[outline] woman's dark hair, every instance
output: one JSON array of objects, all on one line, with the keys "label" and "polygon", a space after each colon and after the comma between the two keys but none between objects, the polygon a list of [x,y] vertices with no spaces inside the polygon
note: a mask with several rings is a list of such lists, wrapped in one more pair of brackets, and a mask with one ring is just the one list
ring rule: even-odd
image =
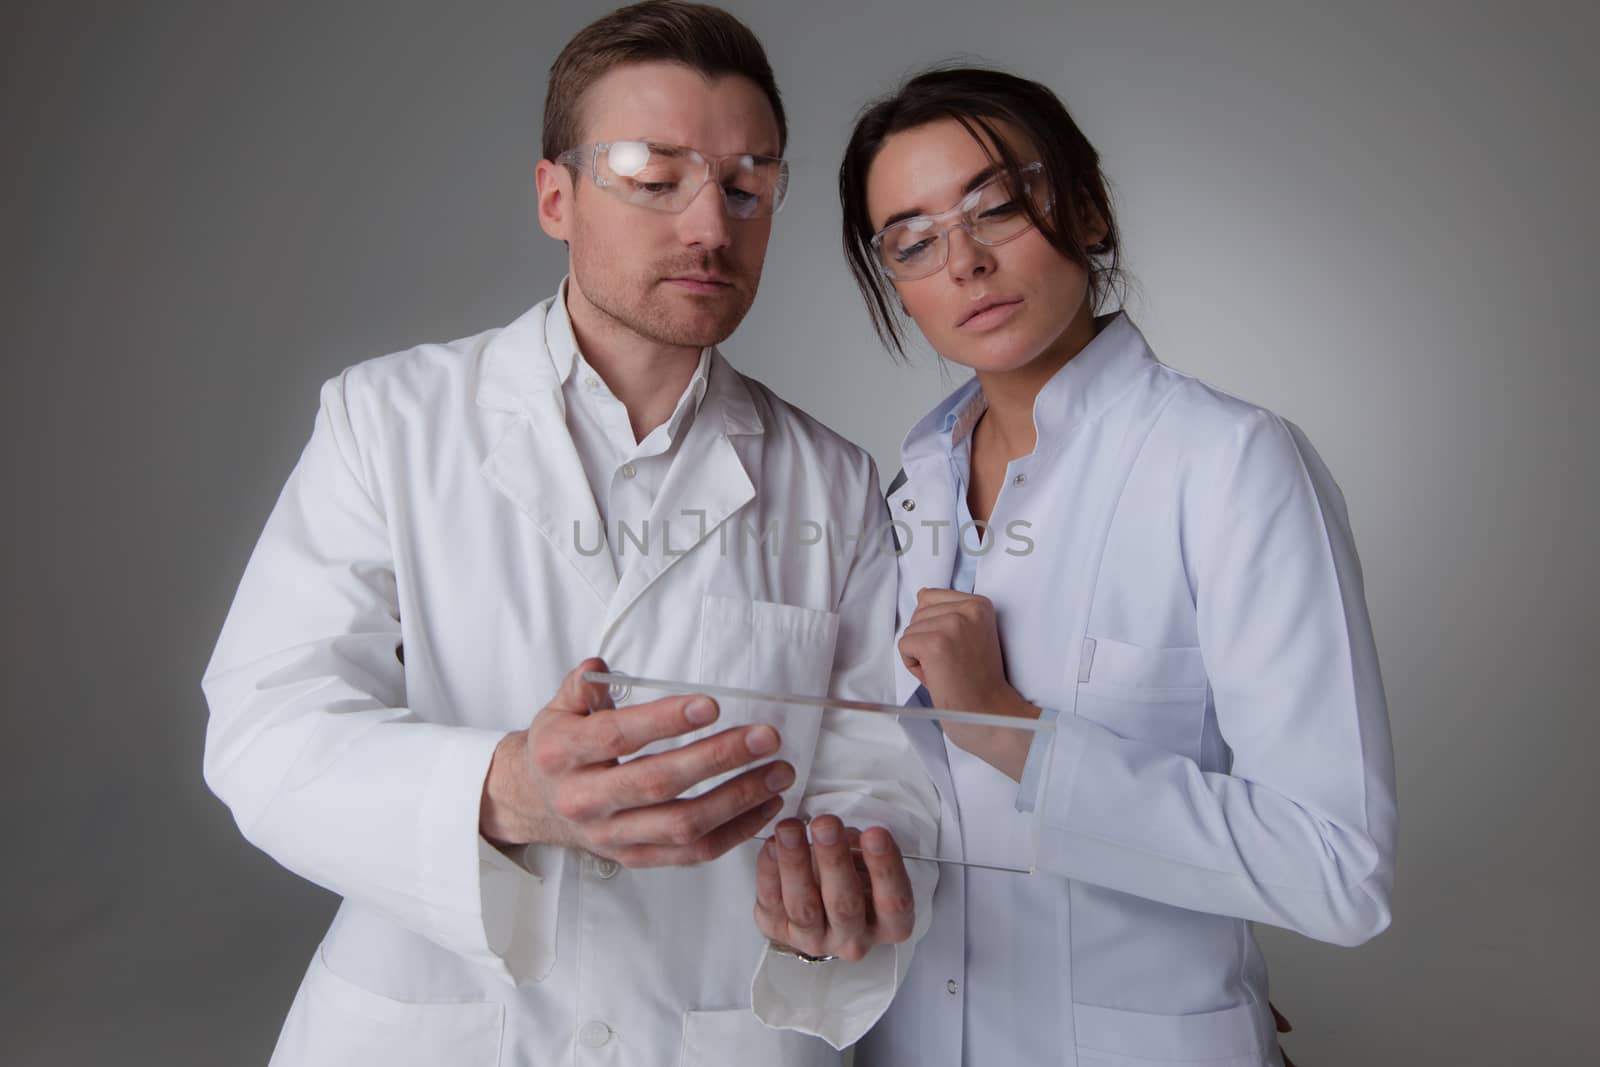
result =
[{"label": "woman's dark hair", "polygon": [[[1001,135],[1000,122],[1015,128],[1030,142],[1052,196],[1048,214],[1029,197],[1022,202],[1032,222],[1058,252],[1088,270],[1092,307],[1099,312],[1113,293],[1121,298],[1125,284],[1120,266],[1118,233],[1099,156],[1055,94],[1044,85],[1000,71],[973,67],[937,67],[915,75],[890,93],[868,104],[858,117],[839,172],[845,254],[882,342],[903,356],[904,327],[890,281],[880,271],[870,243],[875,232],[867,208],[867,173],[889,136],[943,119],[957,120],[1016,181],[1021,167],[1033,160],[1019,157]],[[1091,246],[1085,243],[1082,222],[1096,213],[1106,226],[1105,238]]]}]

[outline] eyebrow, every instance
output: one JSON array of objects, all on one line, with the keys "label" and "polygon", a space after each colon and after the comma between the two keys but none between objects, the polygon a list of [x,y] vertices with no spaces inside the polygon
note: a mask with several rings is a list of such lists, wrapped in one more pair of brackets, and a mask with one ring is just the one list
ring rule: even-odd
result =
[{"label": "eyebrow", "polygon": [[[995,176],[1003,170],[1003,163],[992,163],[969,179],[962,191],[964,196]],[[888,218],[880,229],[885,229],[900,222],[923,215],[930,214],[925,209],[919,206],[894,214]]]}]

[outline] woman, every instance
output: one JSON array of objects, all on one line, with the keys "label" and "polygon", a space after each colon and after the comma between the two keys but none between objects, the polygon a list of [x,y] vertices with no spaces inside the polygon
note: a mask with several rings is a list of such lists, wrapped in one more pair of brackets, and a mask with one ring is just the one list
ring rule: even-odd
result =
[{"label": "woman", "polygon": [[1161,365],[1125,313],[1095,315],[1117,288],[1118,233],[1097,155],[1058,100],[1043,86],[990,70],[925,72],[862,113],[840,171],[846,253],[882,337],[898,350],[906,315],[942,357],[976,374],[910,430],[889,504],[900,529],[900,697],[936,706],[1056,718],[1049,733],[907,722],[943,797],[942,854],[1037,825],[1036,869],[1030,874],[943,866],[931,929],[892,1008],[857,1051],[862,1067],[896,1064],[1272,1065],[1280,1063],[1263,959],[1248,924],[1263,921],[1344,946],[1365,941],[1387,927],[1396,814],[1386,705],[1341,492],[1301,432],[1282,419]]}]

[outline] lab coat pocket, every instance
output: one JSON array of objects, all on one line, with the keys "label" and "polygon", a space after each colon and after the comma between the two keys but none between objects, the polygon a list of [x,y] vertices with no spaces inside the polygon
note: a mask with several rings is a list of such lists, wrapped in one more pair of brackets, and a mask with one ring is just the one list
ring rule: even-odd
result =
[{"label": "lab coat pocket", "polygon": [[1122,737],[1150,743],[1200,761],[1208,681],[1198,646],[1144,647],[1101,637],[1087,637],[1081,658],[1075,711],[1079,716],[1096,722]]},{"label": "lab coat pocket", "polygon": [[[707,595],[702,604],[700,658],[697,681],[707,684],[815,696],[826,695],[830,682],[839,621],[837,613],[780,603]],[[778,731],[783,745],[774,759],[785,760],[795,767],[796,782],[785,794],[785,815],[789,815],[803,793],[822,713],[815,709],[751,700],[718,698],[721,714],[706,732],[759,722],[771,723]],[[732,777],[728,774],[702,783],[689,795],[697,795]]]},{"label": "lab coat pocket", "polygon": [[365,989],[334,973],[327,965],[319,947],[295,999],[272,1058],[272,1067],[433,1067],[444,1062],[469,1067],[498,1064],[503,1025],[503,1005],[490,1002],[401,1002]]},{"label": "lab coat pocket", "polygon": [[749,1008],[728,1010],[685,1012],[679,1067],[725,1067],[748,1064],[782,1064],[786,1067],[840,1067],[844,1056],[819,1038],[790,1030],[777,1030],[765,1026]]},{"label": "lab coat pocket", "polygon": [[1073,1007],[1080,1067],[1200,1067],[1262,1067],[1275,1061],[1263,1056],[1257,1034],[1256,1017],[1249,1003],[1213,1012],[1190,1015],[1167,1015],[1126,1011],[1075,1003]]}]

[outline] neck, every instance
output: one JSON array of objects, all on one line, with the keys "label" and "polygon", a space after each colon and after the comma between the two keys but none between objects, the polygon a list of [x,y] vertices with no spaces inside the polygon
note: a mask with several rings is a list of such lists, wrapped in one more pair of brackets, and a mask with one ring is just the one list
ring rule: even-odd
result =
[{"label": "neck", "polygon": [[1097,329],[1089,302],[1086,298],[1079,310],[1062,334],[1035,358],[1024,365],[1007,371],[978,371],[976,375],[988,405],[979,426],[1009,460],[1030,454],[1037,444],[1037,432],[1033,417],[1034,406],[1039,393],[1048,381],[1094,338]]},{"label": "neck", "polygon": [[700,348],[668,345],[644,337],[590,301],[570,276],[566,286],[566,309],[579,350],[612,392],[625,405],[636,442],[669,419],[698,366]]}]

